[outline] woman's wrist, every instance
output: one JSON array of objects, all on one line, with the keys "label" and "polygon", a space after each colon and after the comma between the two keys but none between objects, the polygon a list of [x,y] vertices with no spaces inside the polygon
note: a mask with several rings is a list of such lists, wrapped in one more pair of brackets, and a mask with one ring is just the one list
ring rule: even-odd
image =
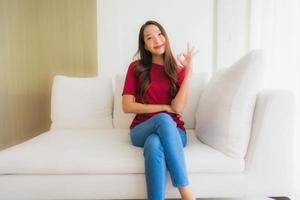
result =
[{"label": "woman's wrist", "polygon": [[171,112],[172,112],[172,107],[169,105],[164,105],[164,110],[162,111]]},{"label": "woman's wrist", "polygon": [[163,104],[162,106],[161,104],[161,111],[167,111],[168,109],[167,105]]},{"label": "woman's wrist", "polygon": [[187,76],[187,73],[191,73],[192,71],[192,66],[188,66],[189,67],[186,67],[185,71],[187,72],[185,72]]},{"label": "woman's wrist", "polygon": [[185,74],[184,79],[190,79],[192,73],[192,69],[190,67],[185,69]]},{"label": "woman's wrist", "polygon": [[170,106],[172,105],[168,105],[164,104],[163,106],[162,104],[162,111],[169,112],[170,113],[174,113],[174,111],[172,107]]}]

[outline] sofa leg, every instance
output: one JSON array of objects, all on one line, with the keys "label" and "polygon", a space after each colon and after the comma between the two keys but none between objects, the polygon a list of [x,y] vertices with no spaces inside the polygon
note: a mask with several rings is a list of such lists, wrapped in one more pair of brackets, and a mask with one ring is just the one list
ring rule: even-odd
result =
[{"label": "sofa leg", "polygon": [[292,200],[288,197],[269,197],[275,200]]}]

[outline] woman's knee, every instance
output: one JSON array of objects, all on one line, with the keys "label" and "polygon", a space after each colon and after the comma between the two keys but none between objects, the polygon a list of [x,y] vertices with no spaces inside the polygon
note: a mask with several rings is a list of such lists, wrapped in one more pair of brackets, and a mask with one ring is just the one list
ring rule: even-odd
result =
[{"label": "woman's knee", "polygon": [[154,134],[151,134],[146,140],[144,146],[144,156],[148,156],[159,155],[163,154],[163,147],[161,143],[161,141],[158,135]]},{"label": "woman's knee", "polygon": [[143,147],[143,142],[139,139],[141,138],[136,137],[138,136],[132,132],[130,132],[130,136],[131,142],[134,146],[141,147]]},{"label": "woman's knee", "polygon": [[175,125],[175,123],[171,116],[169,114],[165,113],[160,113],[154,116],[154,117],[157,123],[158,124],[162,124],[160,125],[167,124],[171,124]]}]

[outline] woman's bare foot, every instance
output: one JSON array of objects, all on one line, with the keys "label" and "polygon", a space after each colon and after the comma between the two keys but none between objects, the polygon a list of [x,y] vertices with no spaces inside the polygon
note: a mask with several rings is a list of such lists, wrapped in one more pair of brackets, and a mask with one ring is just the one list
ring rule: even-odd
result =
[{"label": "woman's bare foot", "polygon": [[196,200],[189,188],[188,186],[184,187],[179,188],[179,191],[181,195],[182,199],[183,200]]}]

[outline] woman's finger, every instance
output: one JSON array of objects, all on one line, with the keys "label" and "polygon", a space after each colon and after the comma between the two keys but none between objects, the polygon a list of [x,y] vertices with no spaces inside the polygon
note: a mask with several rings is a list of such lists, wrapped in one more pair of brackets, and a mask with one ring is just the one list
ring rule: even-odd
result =
[{"label": "woman's finger", "polygon": [[195,49],[195,46],[192,46],[192,49],[190,51],[192,54]]},{"label": "woman's finger", "polygon": [[182,113],[175,113],[178,115],[176,116],[180,118],[181,116],[182,118]]},{"label": "woman's finger", "polygon": [[185,58],[182,52],[181,54],[177,55],[177,57],[178,61],[182,62]]},{"label": "woman's finger", "polygon": [[195,54],[199,53],[199,50],[195,50],[192,54],[192,56],[197,55]]}]

